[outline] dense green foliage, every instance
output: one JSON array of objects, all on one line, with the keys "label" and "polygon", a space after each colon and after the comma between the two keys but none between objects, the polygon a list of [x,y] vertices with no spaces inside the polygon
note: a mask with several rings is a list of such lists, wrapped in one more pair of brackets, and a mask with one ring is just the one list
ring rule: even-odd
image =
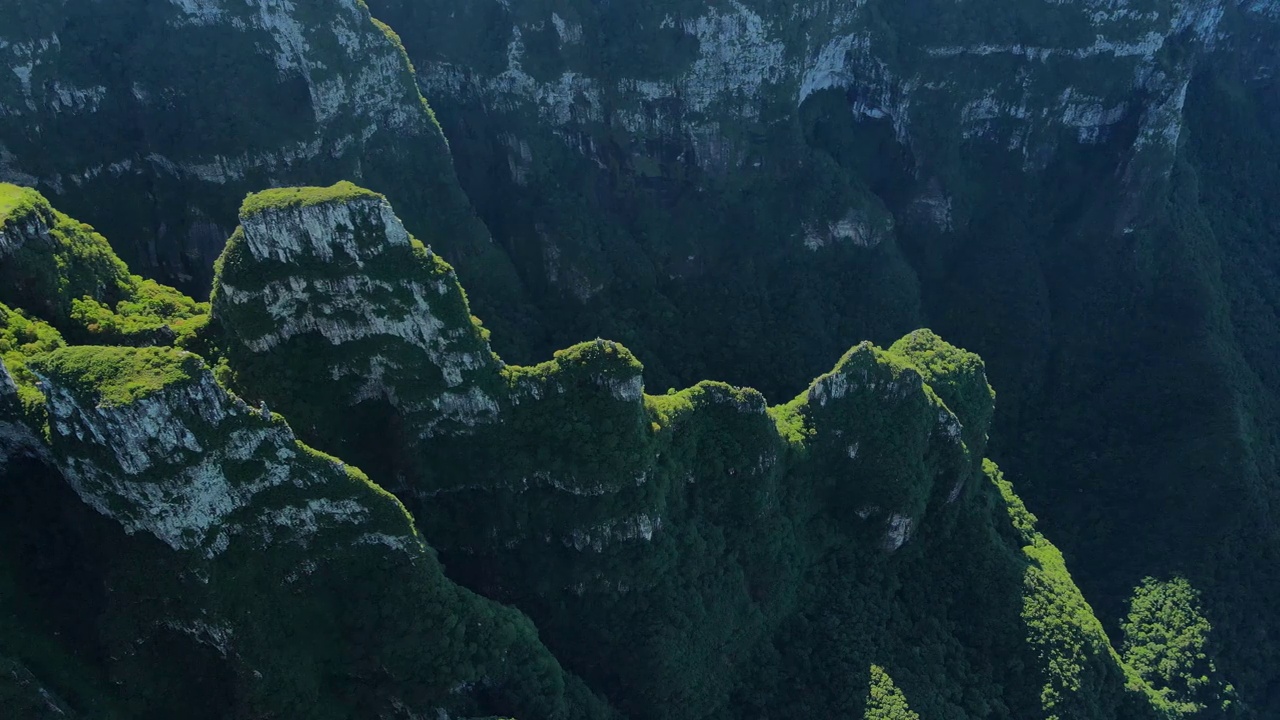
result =
[{"label": "dense green foliage", "polygon": [[91,228],[55,210],[35,190],[0,184],[4,212],[0,212],[0,232],[12,247],[0,268],[0,301],[15,307],[39,309],[55,327],[76,341],[130,344],[183,341],[193,335],[207,321],[208,307],[172,288],[131,273],[105,239]]},{"label": "dense green foliage", "polygon": [[[1133,587],[1146,576],[1184,576],[1199,590],[1216,635],[1219,666],[1258,718],[1280,714],[1280,573],[1280,526],[1274,518],[1280,469],[1277,258],[1277,123],[1275,3],[1127,2],[1114,13],[1094,13],[1087,3],[828,2],[797,11],[771,2],[629,4],[527,2],[459,11],[450,0],[371,0],[372,9],[400,31],[451,142],[461,181],[487,224],[509,249],[540,312],[523,323],[526,339],[495,333],[495,347],[510,360],[532,359],[577,337],[602,335],[622,340],[643,362],[654,387],[679,387],[711,375],[788,397],[857,339],[888,343],[915,327],[927,326],[980,355],[1001,395],[987,452],[1015,476],[1114,638]],[[600,99],[557,114],[554,93],[523,95],[500,82],[517,52],[520,68],[547,89],[567,77],[598,90]],[[878,243],[805,242],[807,230],[847,217],[859,219]]]},{"label": "dense green foliage", "polygon": [[[305,219],[282,212],[268,234],[247,225],[235,235],[221,261],[213,297],[237,391],[306,421],[302,435],[355,460],[403,497],[458,581],[528,612],[559,659],[630,716],[694,718],[734,714],[745,708],[776,717],[863,713],[896,703],[871,665],[888,661],[917,711],[945,717],[1151,718],[1164,706],[1120,660],[1052,545],[1034,530],[1034,520],[995,469],[981,460],[994,400],[980,360],[926,331],[910,334],[886,352],[863,342],[791,402],[770,408],[758,392],[709,381],[663,395],[642,396],[644,367],[625,347],[601,340],[575,345],[532,367],[473,361],[488,356],[485,332],[474,324],[454,276],[432,274],[434,256],[398,250],[379,204],[337,200]],[[417,318],[466,352],[443,352],[435,339],[406,333],[388,320],[403,316]],[[317,218],[350,214],[355,224],[321,240],[309,228]],[[387,306],[384,288],[415,281],[431,289]],[[449,397],[468,398],[454,424],[442,425],[440,412]],[[277,319],[308,330],[281,335],[268,316],[287,306]],[[282,264],[278,252],[310,243],[310,249]],[[977,562],[987,585],[965,589]],[[353,266],[378,283],[335,281],[355,277]],[[332,334],[356,322],[368,332]],[[315,256],[333,256],[314,277]]]},{"label": "dense green foliage", "polygon": [[62,347],[64,343],[62,337],[46,323],[26,317],[21,311],[14,311],[0,303],[0,360],[15,383],[19,399],[24,412],[40,415],[44,412],[45,397],[37,387],[37,379],[27,366],[26,359]]},{"label": "dense green foliage", "polygon": [[[1121,662],[1053,549],[991,462],[982,460],[993,395],[979,359],[922,330],[886,350],[859,344],[792,402],[770,408],[756,391],[709,382],[664,395],[641,395],[643,366],[624,346],[599,340],[567,348],[536,367],[509,366],[496,359],[449,266],[389,224],[385,199],[345,192],[308,207],[354,221],[312,238],[315,257],[282,264],[254,242],[303,247],[307,205],[269,204],[245,214],[267,229],[238,231],[220,265],[215,314],[202,346],[218,349],[225,377],[249,397],[313,419],[299,430],[322,441],[367,419],[400,432],[346,437],[344,449],[372,460],[373,477],[296,441],[282,416],[254,409],[216,384],[200,356],[176,347],[64,346],[52,327],[5,309],[5,366],[57,414],[14,413],[40,452],[7,456],[0,478],[8,531],[24,538],[70,522],[79,530],[55,546],[0,542],[0,633],[0,651],[20,668],[0,690],[25,703],[41,683],[71,711],[104,718],[179,712],[193,692],[228,700],[200,717],[362,717],[373,708],[442,707],[452,712],[564,718],[637,717],[735,716],[742,711],[798,718],[820,713],[900,720],[922,717],[1156,718],[1166,703]],[[282,283],[300,292],[290,316],[306,330],[262,346],[270,322],[253,320]],[[56,560],[98,599],[77,614],[39,568]],[[375,363],[387,399],[369,407],[367,389],[335,372],[353,362]],[[440,416],[450,395],[492,401],[496,414]],[[318,346],[327,307],[348,308],[339,327],[364,329]],[[3,592],[33,583],[48,607],[40,612]],[[423,537],[441,553],[455,580],[518,610],[484,599],[447,579]],[[436,329],[437,339],[396,331],[408,317]],[[265,359],[292,368],[292,384],[271,383]],[[408,511],[383,485],[401,492],[426,531],[421,538]],[[326,242],[349,249],[322,263]],[[225,482],[225,500],[198,499]]]},{"label": "dense green foliage", "polygon": [[1222,682],[1211,656],[1210,624],[1203,615],[1198,592],[1182,577],[1163,582],[1148,577],[1135,591],[1128,616],[1121,624],[1124,640],[1122,651],[1126,663],[1168,701],[1175,704],[1183,713],[1198,713],[1204,717],[1237,717],[1233,686]]},{"label": "dense green foliage", "polygon": [[909,709],[906,699],[883,668],[873,664],[870,669],[871,676],[865,720],[919,720],[920,716]]},{"label": "dense green foliage", "polygon": [[[1280,524],[1280,375],[1279,212],[1266,194],[1280,185],[1275,2],[1209,4],[1138,0],[1104,12],[1083,3],[827,3],[370,0],[403,38],[357,3],[177,3],[75,1],[0,7],[0,53],[18,73],[0,73],[0,177],[37,186],[108,232],[135,267],[201,294],[219,251],[212,307],[130,271],[102,237],[28,190],[0,184],[0,356],[17,392],[0,397],[0,704],[46,712],[45,687],[70,711],[89,717],[352,716],[365,712],[515,713],[532,717],[695,717],[1102,718],[1274,716],[1280,708]],[[216,537],[176,551],[145,525],[207,483],[206,450],[238,490],[278,477],[306,477],[253,503],[284,518],[312,503],[358,503],[369,515],[348,528],[285,522],[210,558]],[[50,417],[51,389],[68,390],[117,427],[156,427],[137,410],[173,388],[172,456],[148,466],[144,491],[87,495],[126,473],[128,439]],[[342,251],[252,256],[254,222],[286,238],[319,207],[348,208],[351,222],[319,233],[355,241]],[[450,574],[423,548],[392,558],[358,532],[417,539],[409,511]],[[296,433],[368,473],[290,439],[247,450],[237,441]],[[362,183],[265,191],[236,209],[244,192],[280,183],[350,180]],[[234,408],[235,423],[209,423],[200,397]],[[411,53],[449,136],[450,147],[415,84]],[[1061,553],[986,455],[1009,470]],[[212,617],[235,629],[234,653],[209,629]],[[317,556],[333,560],[309,580],[288,581]],[[234,697],[228,707],[190,708],[189,697]],[[390,197],[415,238],[385,219]]]}]

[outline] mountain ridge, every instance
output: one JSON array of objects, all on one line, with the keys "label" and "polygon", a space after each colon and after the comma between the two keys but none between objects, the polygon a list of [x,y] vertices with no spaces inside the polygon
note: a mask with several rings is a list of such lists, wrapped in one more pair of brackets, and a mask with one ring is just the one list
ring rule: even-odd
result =
[{"label": "mountain ridge", "polygon": [[[992,397],[979,360],[922,330],[887,351],[860,344],[793,402],[770,409],[757,392],[709,382],[670,395],[642,396],[639,364],[624,347],[603,341],[583,343],[534,368],[489,364],[511,393],[498,418],[442,433],[387,435],[363,453],[419,452],[426,462],[401,465],[402,476],[377,475],[404,496],[413,513],[363,473],[294,439],[283,385],[252,385],[253,373],[240,375],[234,325],[255,301],[284,308],[272,285],[291,288],[300,304],[352,306],[369,287],[330,280],[400,248],[411,257],[386,268],[411,279],[434,255],[401,230],[382,197],[340,185],[249,198],[243,219],[273,226],[238,230],[220,267],[211,320],[191,343],[225,350],[210,367],[195,353],[175,347],[65,346],[45,331],[43,344],[5,345],[4,368],[16,360],[25,369],[2,388],[8,401],[24,386],[40,394],[47,416],[4,405],[5,419],[29,430],[36,454],[7,446],[3,466],[16,472],[34,462],[51,488],[62,486],[97,516],[108,596],[157,598],[140,604],[110,602],[87,646],[136,647],[100,666],[133,693],[128,699],[99,690],[127,718],[145,708],[176,708],[196,686],[228,698],[227,712],[298,712],[317,717],[408,717],[428,709],[550,717],[612,717],[605,700],[632,716],[695,716],[728,710],[726,703],[775,703],[801,714],[811,704],[876,714],[880,697],[906,697],[923,712],[972,712],[975,687],[990,700],[1045,717],[1160,717],[1165,705],[1120,659],[1063,565],[993,464],[980,458]],[[995,615],[975,626],[958,616],[928,637],[970,656],[972,679],[921,682],[941,667],[903,653],[897,620],[846,614],[847,631],[872,639],[857,655],[880,651],[866,682],[904,689],[849,696],[838,682],[792,707],[777,682],[790,672],[765,659],[778,631],[822,654],[834,652],[794,623],[795,611],[816,601],[852,610],[864,597],[887,609],[913,607],[882,593],[898,583],[917,588],[932,604],[976,603]],[[370,353],[369,338],[402,338],[392,326],[367,323],[367,334],[329,336],[318,325],[249,353],[288,356],[320,337],[336,362]],[[319,381],[332,377],[320,359],[309,379],[332,428],[356,421],[367,395],[331,393]],[[694,609],[690,602],[720,606],[711,637],[642,636]],[[714,656],[726,630],[739,637],[734,676],[680,673],[683,655]],[[992,586],[967,590],[945,557],[961,547],[990,566]],[[979,667],[993,660],[1013,669],[1023,657],[1027,683],[1002,692]],[[435,551],[464,582],[533,614],[538,632],[523,614],[464,591],[441,573]],[[497,617],[497,628],[460,643],[449,633],[463,617]],[[347,676],[348,690],[334,697],[306,673],[320,665]],[[590,415],[595,440],[582,444],[556,426],[579,412]],[[457,305],[452,328],[481,338],[460,289],[443,294]],[[358,612],[335,613],[313,582],[361,599]],[[359,644],[315,640],[351,623],[363,629]],[[835,557],[850,567],[833,590],[816,581]],[[703,566],[727,551],[728,577],[697,580]],[[598,666],[591,656],[616,657],[620,647],[645,648],[632,662]],[[279,262],[281,248],[308,249],[324,261]],[[288,281],[257,273],[253,261],[301,272]],[[385,676],[377,682],[358,669],[362,657],[379,658]],[[5,309],[8,327],[27,336],[34,321]],[[404,404],[405,427],[438,427]],[[225,290],[246,276],[263,281],[237,298]],[[999,627],[999,653],[970,643]],[[156,674],[181,656],[195,674]],[[648,436],[666,447],[639,466]],[[752,691],[757,671],[778,669],[775,679]],[[253,247],[253,236],[273,239],[236,263],[228,259]],[[515,482],[504,468],[546,468]],[[693,595],[671,594],[677,582],[695,581]],[[168,567],[173,581],[147,581],[157,567]],[[302,428],[324,442],[323,421]],[[229,394],[215,374],[254,400]],[[12,653],[13,638],[0,634],[0,652]],[[584,679],[559,668],[562,654]],[[795,536],[755,533],[762,524]],[[363,581],[374,566],[391,575]],[[151,627],[130,641],[127,627]],[[429,304],[436,292],[408,296]],[[397,451],[397,437],[418,438]],[[568,600],[568,615],[550,609]]]}]

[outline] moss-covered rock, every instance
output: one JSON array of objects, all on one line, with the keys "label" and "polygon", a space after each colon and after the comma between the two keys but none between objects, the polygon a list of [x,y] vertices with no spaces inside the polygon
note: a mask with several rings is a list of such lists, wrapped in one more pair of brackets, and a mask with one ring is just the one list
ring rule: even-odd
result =
[{"label": "moss-covered rock", "polygon": [[[599,715],[599,705],[561,671],[525,617],[473,595],[446,580],[403,506],[356,469],[298,442],[284,419],[226,394],[198,356],[174,349],[81,346],[53,351],[30,360],[48,396],[52,461],[79,498],[129,534],[147,537],[114,550],[122,567],[112,582],[121,605],[102,616],[102,643],[115,655],[108,669],[126,680],[132,696],[121,700],[136,712],[175,701],[181,680],[164,681],[162,664],[178,661],[172,652],[223,677],[218,703],[253,714],[344,718],[441,707],[453,712],[479,709],[551,717]],[[333,674],[348,678],[338,687],[322,681]],[[483,697],[459,690],[483,684]],[[375,679],[365,676],[370,662],[379,669]]]},{"label": "moss-covered rock", "polygon": [[36,11],[12,6],[0,12],[0,63],[17,70],[0,78],[0,179],[40,189],[64,208],[102,228],[135,270],[198,294],[207,292],[212,263],[236,223],[236,211],[245,193],[280,184],[316,184],[356,178],[418,210],[408,221],[417,235],[498,274],[510,267],[494,259],[487,232],[474,216],[454,176],[448,147],[432,112],[415,86],[413,70],[395,33],[372,18],[363,0],[325,0],[320,3],[220,0],[208,2],[125,0],[107,8],[78,0],[62,0]]},{"label": "moss-covered rock", "polygon": [[[427,537],[464,584],[529,612],[560,659],[624,711],[642,717],[703,717],[749,705],[786,718],[788,692],[777,685],[813,663],[844,669],[891,658],[920,711],[944,717],[984,717],[984,708],[1005,707],[1014,717],[1130,718],[1158,712],[1145,684],[1129,675],[1053,549],[1023,516],[1003,511],[1021,504],[982,456],[994,398],[980,359],[920,330],[886,351],[863,342],[789,404],[771,407],[758,392],[714,382],[659,396],[644,396],[643,366],[623,345],[600,340],[569,347],[538,366],[507,366],[496,358],[453,377],[485,393],[487,413],[480,421],[444,433],[434,412],[455,389],[435,381],[453,367],[432,343],[436,336],[481,339],[453,275],[431,275],[435,256],[403,252],[413,245],[382,198],[304,189],[325,199],[307,208],[266,209],[253,199],[221,265],[214,310],[228,333],[229,369],[244,395],[307,413],[316,442],[371,460],[375,478],[396,490],[421,521]],[[819,682],[796,712],[861,713],[866,700],[851,680]],[[342,381],[353,358],[366,362],[373,353],[399,359],[395,371],[376,374],[383,404]],[[394,287],[435,276],[434,292],[407,294],[403,305],[388,305],[368,279]],[[913,655],[905,640],[914,622],[931,622],[927,654]],[[430,334],[405,332],[382,316],[389,308],[434,327]],[[798,619],[832,612],[844,619],[818,636]],[[394,431],[352,441],[353,416]],[[278,371],[261,372],[262,362],[289,369],[292,386],[280,386]],[[240,334],[241,317],[275,335]],[[974,563],[990,576],[977,586],[969,583]],[[318,282],[359,272],[360,282]],[[345,319],[325,308],[360,308]]]},{"label": "moss-covered rock", "polygon": [[38,312],[56,327],[76,340],[141,345],[190,339],[207,321],[208,307],[171,288],[132,274],[112,249],[107,240],[90,227],[54,210],[43,196],[31,189],[0,183],[0,277],[0,302]]}]

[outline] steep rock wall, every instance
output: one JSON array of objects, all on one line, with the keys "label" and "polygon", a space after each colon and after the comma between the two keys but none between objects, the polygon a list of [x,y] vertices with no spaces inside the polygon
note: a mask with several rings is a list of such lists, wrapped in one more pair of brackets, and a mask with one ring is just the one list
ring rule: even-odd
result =
[{"label": "steep rock wall", "polygon": [[1083,584],[1113,624],[1144,574],[1184,574],[1205,591],[1208,618],[1234,641],[1226,664],[1266,709],[1277,702],[1272,638],[1280,621],[1265,598],[1274,586],[1276,475],[1270,293],[1276,225],[1262,198],[1271,192],[1277,24],[1275,2],[973,3],[665,3],[643,6],[515,2],[454,12],[444,4],[375,0],[372,9],[399,29],[447,129],[464,185],[489,225],[512,246],[530,289],[566,315],[578,334],[617,335],[645,361],[653,386],[682,385],[718,367],[717,375],[776,394],[793,392],[855,337],[886,342],[922,324],[981,354],[1003,397],[993,430],[993,455],[1026,483],[1028,500],[1074,559]]},{"label": "steep rock wall", "polygon": [[[496,712],[551,717],[603,713],[599,704],[566,679],[523,616],[478,598],[448,582],[402,506],[358,470],[298,442],[284,419],[227,394],[198,356],[169,348],[142,349],[77,346],[34,357],[30,364],[48,400],[48,458],[79,500],[105,518],[101,549],[109,601],[96,619],[98,647],[111,656],[100,669],[128,691],[116,701],[129,717],[189,701],[190,682],[202,675],[220,713],[403,718],[442,713]],[[377,659],[378,679],[364,677],[369,659]],[[335,674],[347,677],[340,689],[322,680]],[[483,684],[483,699],[467,689]]]},{"label": "steep rock wall", "polygon": [[[405,294],[389,305],[377,284],[327,282],[357,267],[392,287],[429,275],[435,257],[413,248],[383,199],[340,187],[249,197],[242,213],[243,225],[221,261],[213,312],[228,331],[229,379],[246,395],[315,422],[305,430],[321,444],[371,459],[377,477],[405,499],[460,582],[529,612],[560,659],[624,712],[640,717],[702,717],[754,705],[779,713],[861,713],[847,680],[803,678],[806,657],[835,675],[882,655],[907,675],[916,708],[951,717],[981,716],[981,703],[1004,703],[1021,717],[1142,717],[1156,710],[1139,682],[1129,684],[1093,614],[1066,577],[1060,556],[1017,513],[993,466],[982,464],[993,400],[980,360],[921,330],[884,351],[861,343],[791,403],[770,408],[758,392],[709,381],[667,395],[645,396],[641,364],[624,347],[601,339],[559,351],[547,362],[529,368],[493,362],[459,371],[456,356],[439,352],[437,337],[483,341],[451,274],[436,275],[440,290]],[[926,641],[956,648],[958,665],[938,677],[932,660],[913,658],[901,643],[915,613],[947,613],[966,612],[938,626]],[[451,374],[488,398],[491,412],[462,426],[440,425],[430,397],[447,398],[456,387],[437,381]],[[380,357],[380,405],[347,375],[353,358]],[[433,328],[430,333],[408,333],[383,315],[389,309]],[[987,569],[995,586],[969,586],[963,577],[975,563]],[[817,613],[842,624],[819,632],[795,619]],[[783,701],[789,682],[811,688],[802,707]],[[352,442],[365,424],[398,429]],[[284,335],[238,332],[241,322],[248,328],[291,328]],[[977,705],[958,696],[961,686],[982,687]],[[1048,598],[1063,593],[1073,610],[1059,615]],[[904,605],[884,594],[896,586],[913,599]],[[797,655],[767,650],[785,636]],[[266,364],[292,372],[284,385]],[[272,324],[254,320],[288,307]],[[979,637],[1000,637],[993,652]],[[844,568],[836,581],[828,562]]]},{"label": "steep rock wall", "polygon": [[398,196],[421,212],[409,221],[428,242],[443,242],[461,258],[483,258],[492,252],[489,239],[456,183],[447,147],[434,117],[415,88],[412,70],[394,33],[372,20],[362,1],[334,0],[321,3],[166,0],[160,3],[133,1],[106,5],[88,0],[61,0],[41,9],[15,4],[0,11],[0,56],[7,70],[0,74],[0,180],[38,187],[71,213],[91,219],[118,243],[119,253],[137,269],[197,293],[207,290],[211,265],[235,223],[235,211],[247,191],[308,180],[329,182],[353,178]]}]

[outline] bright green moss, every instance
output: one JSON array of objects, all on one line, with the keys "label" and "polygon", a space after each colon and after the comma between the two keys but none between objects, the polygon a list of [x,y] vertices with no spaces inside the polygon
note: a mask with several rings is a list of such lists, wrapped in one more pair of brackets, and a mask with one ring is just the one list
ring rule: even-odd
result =
[{"label": "bright green moss", "polygon": [[806,428],[803,415],[799,410],[799,406],[795,404],[787,404],[773,407],[769,409],[770,416],[774,421],[779,433],[790,445],[801,446],[813,433],[811,428]]},{"label": "bright green moss", "polygon": [[0,183],[0,229],[12,219],[23,216],[22,215],[31,210],[49,206],[39,193],[32,189],[6,183]]},{"label": "bright green moss", "polygon": [[90,297],[72,300],[70,316],[87,335],[87,340],[97,343],[112,342],[126,344],[137,338],[159,339],[167,330],[173,333],[172,341],[180,343],[208,321],[209,304],[196,301],[174,289],[133,275],[134,291],[131,297],[116,304],[114,310]]},{"label": "bright green moss", "polygon": [[581,343],[553,352],[553,359],[531,366],[507,366],[502,369],[509,383],[513,384],[528,380],[545,381],[554,377],[562,379],[576,378],[585,379],[597,379],[617,377],[631,377],[643,372],[643,365],[627,348],[616,342],[598,339]]},{"label": "bright green moss", "polygon": [[38,380],[27,366],[29,358],[63,347],[65,343],[57,331],[45,323],[28,318],[21,311],[13,311],[0,303],[0,358],[16,385],[22,413],[36,426],[43,426],[46,416],[45,397],[37,385]]},{"label": "bright green moss", "polygon": [[661,395],[644,396],[645,407],[651,417],[652,429],[657,431],[670,426],[679,417],[693,410],[695,406],[693,400],[693,388]]},{"label": "bright green moss", "polygon": [[329,203],[339,203],[363,199],[383,199],[382,195],[360,187],[348,181],[342,181],[327,187],[296,187],[272,189],[252,194],[245,199],[241,207],[240,216],[244,218],[270,210],[278,210],[300,208]]},{"label": "bright green moss", "polygon": [[[1132,676],[1112,647],[1095,613],[1072,579],[1061,552],[1035,529],[1036,520],[993,462],[984,459],[983,468],[986,478],[997,488],[1026,558],[1023,580],[1022,615],[1027,631],[1026,643],[1048,660],[1044,667],[1040,701],[1048,719],[1057,720],[1089,716],[1107,702],[1107,696],[1097,694],[1097,688],[1110,686],[1113,704],[1134,703],[1145,709],[1166,710],[1165,703],[1142,681]],[[1122,687],[1126,696],[1118,694]]]},{"label": "bright green moss", "polygon": [[887,352],[912,366],[921,374],[925,381],[963,424],[965,442],[972,453],[981,454],[985,449],[987,435],[994,412],[995,393],[987,381],[984,363],[978,355],[952,346],[930,330],[922,329],[909,334],[892,345]]},{"label": "bright green moss", "polygon": [[36,191],[5,184],[0,190],[9,219],[36,212],[48,236],[14,237],[18,246],[14,253],[0,262],[0,301],[23,308],[55,325],[74,342],[148,344],[171,342],[200,326],[208,312],[208,304],[197,302],[177,290],[131,273],[104,238],[90,227],[54,210]]},{"label": "bright green moss", "polygon": [[60,349],[32,360],[31,369],[105,405],[127,404],[151,395],[175,384],[191,381],[203,369],[204,363],[198,356],[185,351],[163,347],[134,348],[91,346],[75,346]]}]

